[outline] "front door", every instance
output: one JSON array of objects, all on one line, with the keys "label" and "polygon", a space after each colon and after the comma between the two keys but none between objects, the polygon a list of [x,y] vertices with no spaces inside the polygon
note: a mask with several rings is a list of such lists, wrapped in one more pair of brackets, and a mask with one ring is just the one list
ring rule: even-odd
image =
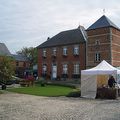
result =
[{"label": "front door", "polygon": [[58,65],[54,64],[52,66],[52,78],[54,81],[57,77],[57,66]]}]

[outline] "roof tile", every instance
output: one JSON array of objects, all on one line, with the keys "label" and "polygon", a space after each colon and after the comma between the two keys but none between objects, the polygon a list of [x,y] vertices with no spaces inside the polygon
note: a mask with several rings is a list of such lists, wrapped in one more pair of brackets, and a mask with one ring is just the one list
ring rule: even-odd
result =
[{"label": "roof tile", "polygon": [[113,27],[119,30],[120,30],[119,27],[118,27],[108,18],[104,15],[100,18],[87,29],[88,30],[100,28],[107,27]]},{"label": "roof tile", "polygon": [[76,29],[70,30],[61,32],[53,37],[48,39],[48,40],[43,43],[37,47],[40,48],[50,47],[64,45],[72,44],[76,43],[74,44],[79,43],[84,43],[86,41],[85,38],[87,35],[86,36],[86,32],[84,28],[85,27],[80,26]]}]

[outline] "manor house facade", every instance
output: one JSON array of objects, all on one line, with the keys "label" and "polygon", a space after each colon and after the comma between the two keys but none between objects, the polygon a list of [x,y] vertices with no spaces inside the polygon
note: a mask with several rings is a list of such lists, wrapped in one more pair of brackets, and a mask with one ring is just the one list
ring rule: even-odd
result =
[{"label": "manor house facade", "polygon": [[120,29],[108,18],[104,15],[100,18],[87,29],[86,29],[82,26],[80,26],[76,29],[64,31],[59,33],[53,37],[52,38],[48,38],[45,42],[38,46],[38,73],[39,77],[44,76],[46,76],[51,79],[56,80],[80,78],[80,74],[81,70],[88,68],[94,67],[95,66],[103,60],[105,60],[112,65],[116,67],[120,67]]}]

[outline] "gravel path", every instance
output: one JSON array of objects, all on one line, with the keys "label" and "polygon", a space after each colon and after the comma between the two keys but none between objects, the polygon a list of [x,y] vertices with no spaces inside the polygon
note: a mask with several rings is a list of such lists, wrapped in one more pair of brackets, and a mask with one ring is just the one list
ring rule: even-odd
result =
[{"label": "gravel path", "polygon": [[120,100],[91,100],[79,98],[75,98],[57,97],[43,97],[28,95],[12,93],[6,93],[8,92],[5,93],[0,95],[0,120],[120,120]]}]

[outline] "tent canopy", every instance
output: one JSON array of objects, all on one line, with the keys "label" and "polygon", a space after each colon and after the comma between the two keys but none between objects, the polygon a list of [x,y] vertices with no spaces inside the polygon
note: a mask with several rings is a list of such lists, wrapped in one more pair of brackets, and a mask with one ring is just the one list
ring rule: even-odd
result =
[{"label": "tent canopy", "polygon": [[81,96],[87,98],[95,98],[96,96],[97,91],[97,87],[102,86],[106,84],[108,84],[108,79],[109,75],[113,75],[116,79],[117,81],[117,78],[118,80],[117,75],[120,74],[120,70],[112,66],[104,60],[102,62],[95,67],[90,69],[84,70],[81,71]]},{"label": "tent canopy", "polygon": [[114,73],[119,74],[120,74],[120,70],[112,66],[104,60],[102,62],[95,67],[90,69],[84,70],[81,71],[81,74],[85,75],[86,74],[91,75],[89,74],[94,75],[107,74],[116,74]]}]

